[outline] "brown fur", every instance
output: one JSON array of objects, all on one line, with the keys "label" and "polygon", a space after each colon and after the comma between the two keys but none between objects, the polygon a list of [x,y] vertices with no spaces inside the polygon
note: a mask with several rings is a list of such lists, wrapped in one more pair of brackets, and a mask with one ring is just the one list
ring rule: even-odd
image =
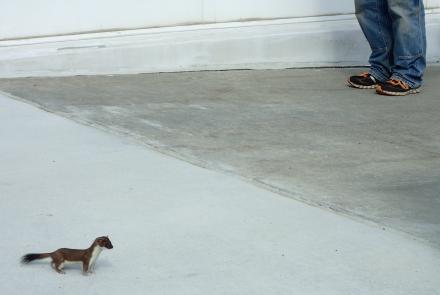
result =
[{"label": "brown fur", "polygon": [[26,264],[34,260],[48,258],[50,257],[52,259],[51,266],[59,273],[65,273],[62,269],[66,261],[71,262],[82,262],[83,270],[84,275],[91,272],[94,265],[90,265],[93,252],[97,247],[112,249],[113,246],[110,240],[107,236],[96,238],[92,244],[89,248],[83,250],[75,249],[61,248],[55,251],[50,253],[28,254],[24,255],[21,261]]}]

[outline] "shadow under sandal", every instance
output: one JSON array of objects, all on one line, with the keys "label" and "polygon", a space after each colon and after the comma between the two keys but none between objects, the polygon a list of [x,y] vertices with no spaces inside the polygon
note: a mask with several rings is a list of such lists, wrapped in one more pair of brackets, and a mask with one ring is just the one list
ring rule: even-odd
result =
[{"label": "shadow under sandal", "polygon": [[415,94],[420,92],[420,86],[415,88],[411,88],[408,84],[402,81],[394,79],[390,79],[384,83],[381,83],[377,85],[376,90],[377,93],[382,95],[395,96],[404,96],[410,94]]},{"label": "shadow under sandal", "polygon": [[366,72],[359,75],[351,76],[348,80],[349,85],[355,88],[364,89],[375,89],[378,84],[377,80],[370,74]]}]

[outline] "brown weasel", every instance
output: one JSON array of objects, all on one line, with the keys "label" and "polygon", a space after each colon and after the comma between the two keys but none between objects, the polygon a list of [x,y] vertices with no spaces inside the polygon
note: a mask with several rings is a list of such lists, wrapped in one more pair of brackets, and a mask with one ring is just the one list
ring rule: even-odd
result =
[{"label": "brown weasel", "polygon": [[61,248],[51,253],[29,254],[24,255],[21,259],[22,263],[26,264],[34,260],[48,258],[52,258],[51,266],[59,273],[64,274],[63,268],[65,264],[72,263],[82,263],[83,269],[83,274],[92,273],[94,270],[96,261],[99,255],[103,249],[112,249],[113,246],[108,236],[104,236],[96,238],[90,247],[84,250],[74,249]]}]

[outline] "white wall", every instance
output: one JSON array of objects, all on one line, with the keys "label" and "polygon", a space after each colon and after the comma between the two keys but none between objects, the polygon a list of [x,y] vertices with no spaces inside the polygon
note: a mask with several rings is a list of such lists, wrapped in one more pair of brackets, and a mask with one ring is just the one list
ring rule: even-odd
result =
[{"label": "white wall", "polygon": [[[223,22],[256,19],[295,18],[300,17],[345,14],[353,12],[353,0],[63,0],[0,0],[0,40],[53,35],[58,35],[98,31],[106,31],[178,25]],[[440,0],[424,0],[428,8],[440,7]]]},{"label": "white wall", "polygon": [[59,0],[0,0],[0,40],[25,37],[51,35],[58,35],[72,33],[158,26],[169,26],[190,23],[207,23],[239,20],[285,18],[348,13],[353,12],[353,0],[209,0],[67,0],[63,1]]},{"label": "white wall", "polygon": [[[233,69],[265,69],[315,66],[366,65],[370,49],[353,14],[353,0],[108,0],[0,0],[0,77],[119,74],[169,71]],[[429,63],[440,64],[440,0],[425,0],[427,10],[428,58]]]},{"label": "white wall", "polygon": [[424,2],[427,8],[440,8],[440,0],[424,0]]}]

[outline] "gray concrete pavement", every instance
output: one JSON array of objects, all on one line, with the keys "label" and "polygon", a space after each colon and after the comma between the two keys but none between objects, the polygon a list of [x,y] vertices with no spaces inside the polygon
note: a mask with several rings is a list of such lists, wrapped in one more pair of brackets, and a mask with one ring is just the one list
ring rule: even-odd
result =
[{"label": "gray concrete pavement", "polygon": [[440,74],[440,67],[431,67],[426,76],[426,84],[421,94],[404,97],[385,97],[375,95],[373,91],[351,89],[345,86],[345,78],[359,69],[335,69],[256,71],[200,72],[187,73],[55,78],[37,78],[0,80],[0,89],[57,114],[68,117],[80,122],[134,137],[160,151],[210,169],[235,174],[283,195],[363,220],[372,221],[385,228],[390,227],[440,247]]},{"label": "gray concrete pavement", "polygon": [[[236,177],[200,168],[153,151],[128,138],[113,135],[79,124],[0,95],[0,225],[1,241],[0,286],[1,294],[16,295],[55,294],[99,294],[240,295],[276,294],[343,295],[439,295],[440,251],[436,249],[395,232],[359,222],[283,197],[242,181]],[[82,276],[80,265],[66,266],[66,275],[56,274],[45,260],[21,266],[18,259],[25,253],[52,251],[60,247],[86,248],[96,236],[110,235],[114,248],[101,254],[97,262],[96,273],[87,277]]]}]

